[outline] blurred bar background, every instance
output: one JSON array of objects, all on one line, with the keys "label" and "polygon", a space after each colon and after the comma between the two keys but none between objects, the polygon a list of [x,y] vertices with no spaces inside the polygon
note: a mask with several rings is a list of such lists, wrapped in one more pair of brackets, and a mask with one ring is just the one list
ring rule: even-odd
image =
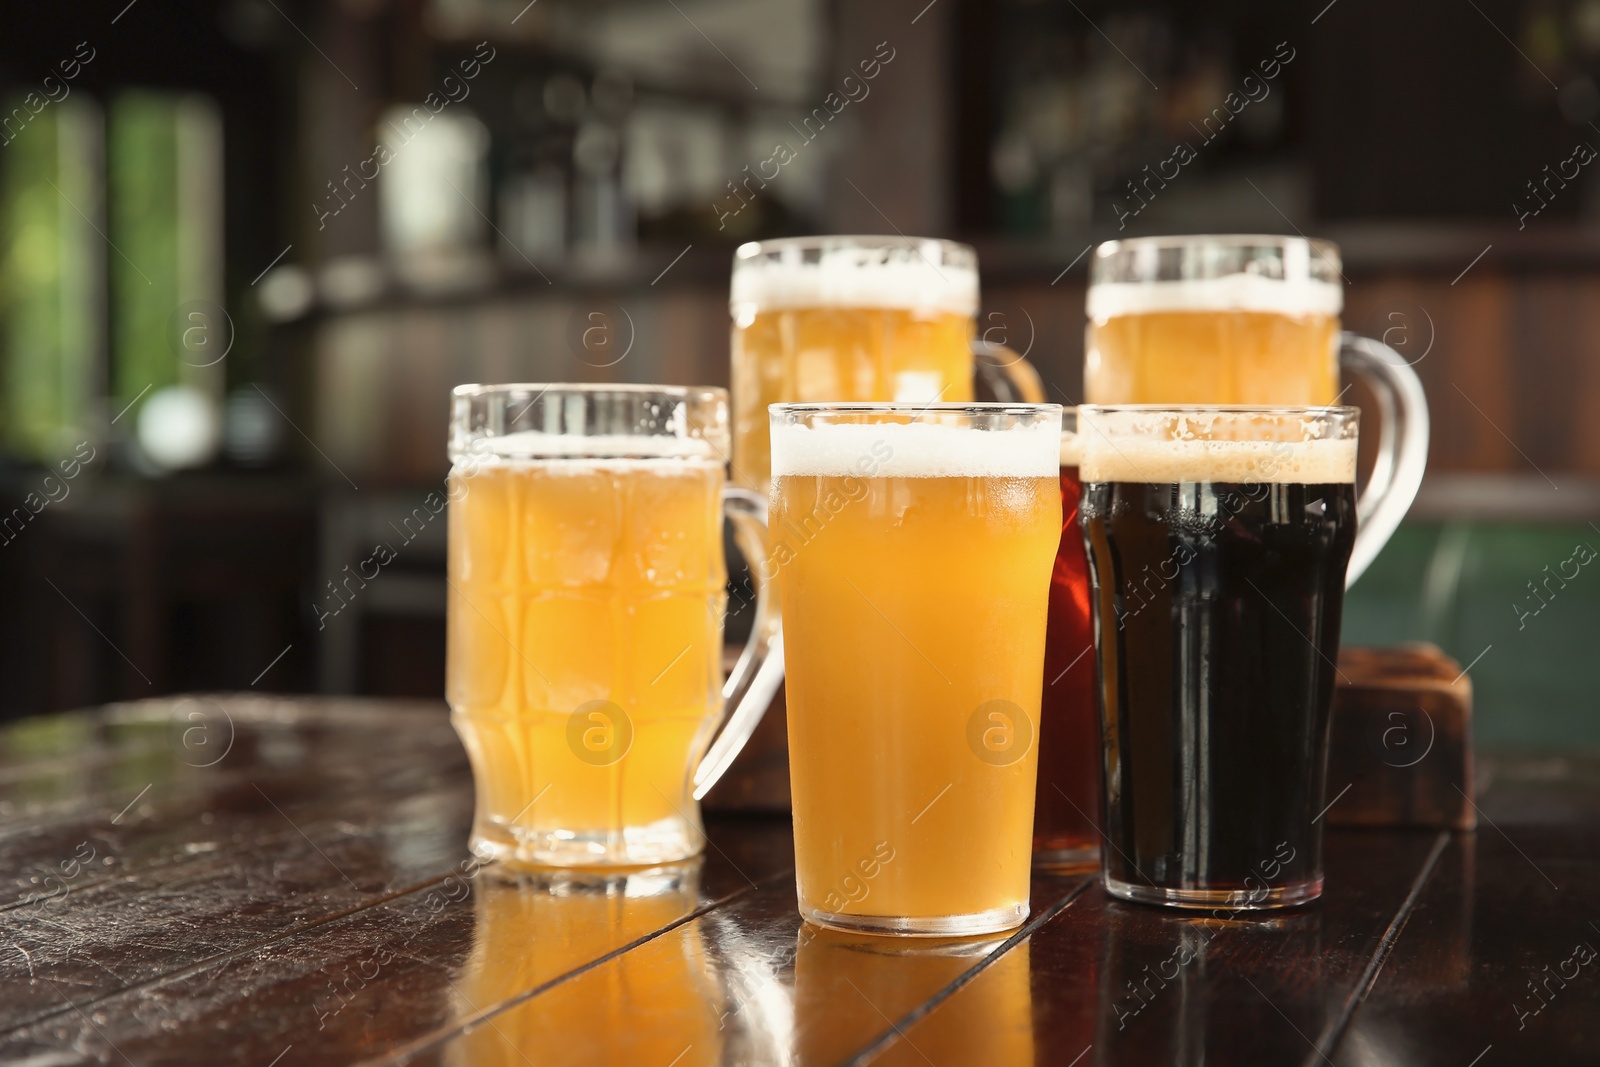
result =
[{"label": "blurred bar background", "polygon": [[[1600,147],[1600,0],[1253,3],[1207,0],[1181,5],[955,0],[191,0],[113,0],[40,8],[0,34],[0,717],[198,688],[441,696],[444,664],[444,529],[421,504],[445,476],[446,391],[462,381],[565,380],[728,384],[728,268],[738,242],[813,231],[955,236],[979,248],[985,337],[1025,352],[1062,403],[1081,399],[1086,249],[1099,239],[1166,232],[1298,232],[1336,239],[1345,250],[1346,328],[1384,339],[1417,365],[1434,413],[1429,477],[1411,519],[1350,597],[1347,644],[1433,640],[1473,671],[1482,741],[1598,741],[1600,574],[1547,581],[1579,544],[1600,545],[1600,173],[1584,166]],[[354,572],[380,541],[398,556],[373,579]]]}]

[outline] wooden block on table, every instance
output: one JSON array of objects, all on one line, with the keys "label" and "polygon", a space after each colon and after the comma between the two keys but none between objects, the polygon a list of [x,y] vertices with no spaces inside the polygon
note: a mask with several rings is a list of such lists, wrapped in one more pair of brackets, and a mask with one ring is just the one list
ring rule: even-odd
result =
[{"label": "wooden block on table", "polygon": [[1476,827],[1476,811],[1472,803],[1471,682],[1455,661],[1431,644],[1419,643],[1386,648],[1348,648],[1341,652],[1333,704],[1327,794],[1332,802],[1325,818],[1331,825],[1435,828],[1469,830]]}]

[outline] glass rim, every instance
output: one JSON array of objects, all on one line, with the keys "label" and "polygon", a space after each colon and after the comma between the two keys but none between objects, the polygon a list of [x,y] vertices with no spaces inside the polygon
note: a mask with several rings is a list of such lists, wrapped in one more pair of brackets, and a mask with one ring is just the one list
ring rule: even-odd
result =
[{"label": "glass rim", "polygon": [[1344,308],[1344,278],[1341,252],[1334,242],[1303,236],[1260,234],[1192,234],[1124,238],[1100,243],[1090,259],[1085,311],[1097,325],[1116,317],[1173,312],[1208,313],[1244,311],[1289,316],[1325,315],[1337,317]]},{"label": "glass rim", "polygon": [[449,430],[446,451],[453,465],[470,456],[488,460],[549,460],[642,459],[679,461],[705,457],[681,451],[684,442],[704,442],[711,454],[725,458],[729,444],[730,415],[727,390],[718,387],[621,383],[507,383],[458,385],[451,389]]},{"label": "glass rim", "polygon": [[736,269],[742,264],[754,264],[762,254],[792,248],[807,250],[816,249],[857,247],[866,248],[884,248],[907,247],[918,249],[929,244],[955,249],[976,257],[976,249],[972,245],[944,238],[875,234],[817,234],[811,235],[784,237],[745,242],[734,250],[734,264]]},{"label": "glass rim", "polygon": [[931,413],[950,414],[970,413],[976,415],[1009,414],[1049,414],[1053,411],[1063,412],[1071,408],[1055,403],[947,402],[926,403],[904,402],[796,402],[792,403],[775,403],[768,406],[769,416],[795,414],[870,414],[874,413],[905,414]]},{"label": "glass rim", "polygon": [[630,395],[657,395],[690,400],[726,400],[728,396],[727,388],[712,386],[690,386],[629,383],[521,383],[470,383],[457,385],[451,388],[451,396],[472,398],[516,391],[526,392],[601,395],[609,394]]},{"label": "glass rim", "polygon": [[1317,417],[1346,418],[1360,414],[1360,407],[1349,405],[1264,405],[1162,404],[1077,404],[1078,412],[1092,415],[1124,413],[1132,415],[1278,415],[1290,417]]},{"label": "glass rim", "polygon": [[1151,247],[1164,249],[1212,245],[1224,247],[1284,248],[1297,244],[1304,244],[1320,254],[1329,254],[1340,259],[1340,246],[1332,240],[1301,235],[1273,234],[1211,234],[1204,233],[1142,236],[1114,239],[1096,244],[1092,254],[1093,258],[1100,259],[1125,251]]}]

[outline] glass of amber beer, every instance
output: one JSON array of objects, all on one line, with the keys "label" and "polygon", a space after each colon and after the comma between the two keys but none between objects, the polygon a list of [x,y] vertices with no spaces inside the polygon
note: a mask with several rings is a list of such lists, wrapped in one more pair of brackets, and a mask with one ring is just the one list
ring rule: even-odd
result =
[{"label": "glass of amber beer", "polygon": [[876,933],[967,935],[1011,929],[1027,916],[1040,697],[1049,579],[1062,528],[1058,469],[1061,411],[1058,405],[794,404],[771,407],[773,563],[786,634],[789,744],[799,905],[804,918],[821,926]]},{"label": "glass of amber beer", "polygon": [[1419,379],[1406,360],[1386,344],[1339,330],[1343,300],[1341,251],[1332,242],[1295,236],[1255,235],[1152,236],[1099,244],[1091,258],[1084,398],[1092,404],[1329,405],[1339,400],[1341,368],[1370,388],[1382,417],[1377,428],[1377,458],[1357,505],[1366,535],[1348,566],[1352,582],[1365,570],[1402,519],[1420,487],[1429,443],[1428,407]]},{"label": "glass of amber beer", "polygon": [[975,371],[998,399],[1039,403],[1044,398],[1037,374],[1020,356],[990,341],[1003,340],[1003,322],[975,341],[979,293],[976,251],[968,245],[935,239],[869,236],[814,236],[747,243],[735,252],[730,297],[734,415],[733,478],[738,485],[766,493],[770,476],[768,405],[792,402],[971,402]]},{"label": "glass of amber beer", "polygon": [[769,652],[781,656],[764,589],[760,589],[751,642],[725,686],[721,662],[726,583],[722,530],[725,512],[747,546],[764,544],[765,501],[748,491],[724,488],[728,430],[727,395],[722,389],[612,385],[466,385],[454,389],[450,445],[447,698],[475,774],[477,801],[471,844],[476,855],[538,865],[629,865],[676,861],[700,852],[704,840],[696,798],[711,784],[695,771],[727,707],[734,709],[718,747],[738,751],[771,695],[743,701]]},{"label": "glass of amber beer", "polygon": [[1099,860],[1101,792],[1097,694],[1085,548],[1078,518],[1081,493],[1076,410],[1064,410],[1059,475],[1063,515],[1060,540],[1050,582],[1039,744],[1039,766],[1034,829],[1034,865],[1057,872],[1094,868]]},{"label": "glass of amber beer", "polygon": [[1349,408],[1085,406],[1079,409],[1083,494],[1080,511],[1088,555],[1103,717],[1106,840],[1102,863],[1107,891],[1124,899],[1186,907],[1274,908],[1306,903],[1323,892],[1320,814],[1324,806],[1329,723],[1347,562],[1358,542],[1355,491],[1358,410]]}]

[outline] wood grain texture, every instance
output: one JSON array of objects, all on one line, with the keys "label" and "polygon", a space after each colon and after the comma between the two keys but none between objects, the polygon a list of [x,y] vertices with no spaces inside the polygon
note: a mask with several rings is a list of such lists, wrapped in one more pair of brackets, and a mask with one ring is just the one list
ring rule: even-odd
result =
[{"label": "wood grain texture", "polygon": [[1479,1067],[1513,1064],[1583,1064],[1600,1062],[1600,914],[1600,859],[1595,850],[1599,767],[1593,758],[1568,755],[1494,759],[1482,769],[1491,783],[1480,803],[1483,817],[1476,835],[1456,835],[1418,902],[1405,933],[1332,1057],[1338,1065],[1372,1062],[1372,1049],[1384,1049],[1391,1062],[1475,1063]]},{"label": "wood grain texture", "polygon": [[1403,1064],[1590,1063],[1600,1060],[1600,964],[1579,947],[1600,943],[1600,754],[1498,754],[1478,767],[1477,834],[1391,827],[1328,832],[1326,897],[1316,906],[1270,915],[1189,914],[1111,901],[1093,879],[1036,877],[1030,922],[1007,938],[931,940],[836,935],[805,926],[797,914],[789,826],[781,816],[713,814],[707,854],[691,863],[619,872],[518,873],[477,865],[464,851],[472,800],[470,774],[441,706],[426,703],[218,696],[144,702],[16,724],[0,733],[0,1063],[71,1064],[474,1064],[939,1064]]}]

